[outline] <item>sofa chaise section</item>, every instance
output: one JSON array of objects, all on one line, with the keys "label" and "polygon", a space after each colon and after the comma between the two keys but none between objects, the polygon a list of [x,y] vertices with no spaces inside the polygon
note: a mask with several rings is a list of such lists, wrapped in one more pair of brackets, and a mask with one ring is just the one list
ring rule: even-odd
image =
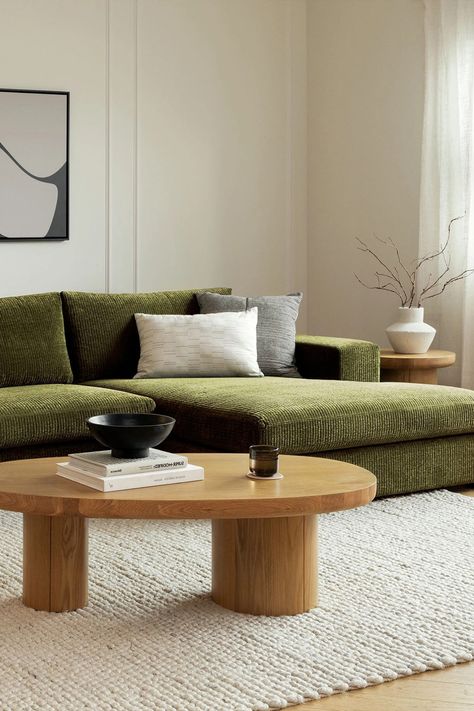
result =
[{"label": "sofa chaise section", "polygon": [[[246,451],[250,444],[263,443],[278,445],[283,453],[326,456],[354,461],[364,453],[364,465],[376,474],[379,480],[379,494],[400,493],[413,490],[416,481],[424,482],[420,488],[432,488],[446,482],[440,475],[440,466],[433,467],[432,458],[420,457],[417,451],[424,441],[429,441],[443,462],[444,469],[448,469],[455,443],[472,438],[474,427],[474,392],[458,388],[392,383],[367,383],[291,378],[266,377],[259,379],[213,378],[126,380],[107,380],[91,381],[91,386],[125,391],[152,398],[160,412],[176,417],[177,423],[173,435],[175,448],[226,451]],[[454,471],[451,484],[472,478],[472,467],[466,457],[462,464],[466,473]],[[416,464],[411,477],[410,463]]]}]

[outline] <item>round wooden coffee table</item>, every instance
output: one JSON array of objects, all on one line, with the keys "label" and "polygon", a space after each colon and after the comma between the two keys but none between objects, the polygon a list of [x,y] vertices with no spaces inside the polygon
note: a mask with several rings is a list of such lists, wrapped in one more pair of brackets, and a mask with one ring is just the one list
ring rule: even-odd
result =
[{"label": "round wooden coffee table", "polygon": [[212,596],[215,602],[234,611],[260,615],[293,615],[307,611],[317,605],[316,538],[316,514],[351,508],[368,503],[375,497],[376,479],[369,471],[350,464],[323,458],[292,456],[280,456],[281,480],[251,480],[244,476],[248,466],[248,454],[189,454],[190,461],[205,468],[205,481],[103,493],[55,476],[57,458],[5,462],[0,464],[0,508],[23,513],[23,603],[33,609],[61,612],[85,607],[88,600],[88,518],[171,519],[212,519]]}]

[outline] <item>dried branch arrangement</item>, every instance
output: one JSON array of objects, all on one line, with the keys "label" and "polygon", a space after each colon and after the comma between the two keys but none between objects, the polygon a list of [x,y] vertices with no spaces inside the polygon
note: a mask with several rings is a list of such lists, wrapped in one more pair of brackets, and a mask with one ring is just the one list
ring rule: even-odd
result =
[{"label": "dried branch arrangement", "polygon": [[[467,269],[451,276],[451,256],[449,250],[452,229],[452,225],[458,220],[463,219],[464,215],[451,219],[448,226],[448,232],[446,240],[439,250],[407,264],[402,261],[398,247],[391,239],[386,240],[376,237],[377,241],[381,244],[384,251],[390,250],[395,253],[396,262],[391,266],[390,260],[383,258],[365,242],[358,238],[359,250],[368,254],[376,261],[378,267],[375,272],[376,284],[367,284],[355,273],[356,278],[365,288],[391,292],[399,298],[402,307],[420,307],[425,300],[441,295],[448,286],[467,277],[474,273],[474,269]],[[423,278],[423,274],[431,262],[435,263],[439,257],[443,265],[437,276],[430,271],[427,277]]]}]

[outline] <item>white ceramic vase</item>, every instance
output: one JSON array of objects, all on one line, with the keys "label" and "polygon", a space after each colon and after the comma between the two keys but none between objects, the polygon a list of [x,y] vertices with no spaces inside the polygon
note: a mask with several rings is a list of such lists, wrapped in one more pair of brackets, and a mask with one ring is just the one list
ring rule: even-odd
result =
[{"label": "white ceramic vase", "polygon": [[423,353],[427,352],[434,338],[436,331],[433,327],[423,322],[424,314],[424,307],[398,307],[398,320],[386,329],[386,333],[392,347],[395,352],[412,354]]}]

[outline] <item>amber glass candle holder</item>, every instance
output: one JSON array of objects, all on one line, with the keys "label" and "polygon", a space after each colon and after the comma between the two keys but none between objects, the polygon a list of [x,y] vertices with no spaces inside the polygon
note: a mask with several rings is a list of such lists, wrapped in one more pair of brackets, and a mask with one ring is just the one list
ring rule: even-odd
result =
[{"label": "amber glass candle holder", "polygon": [[249,470],[250,474],[260,477],[270,477],[278,473],[279,459],[279,448],[271,445],[253,445],[249,447]]}]

